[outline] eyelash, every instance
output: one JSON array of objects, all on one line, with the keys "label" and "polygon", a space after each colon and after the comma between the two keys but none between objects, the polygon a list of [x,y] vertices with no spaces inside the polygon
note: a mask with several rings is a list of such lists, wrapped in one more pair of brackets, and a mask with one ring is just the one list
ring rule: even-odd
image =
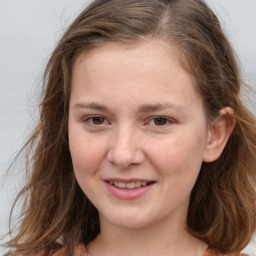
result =
[{"label": "eyelash", "polygon": [[[174,120],[163,116],[153,116],[155,117],[151,117],[146,123],[146,125],[150,125],[160,127],[164,127],[175,122]],[[96,115],[95,116],[91,116],[87,117],[82,121],[90,125],[94,126],[98,126],[105,125],[107,121],[107,124],[111,123],[109,122],[108,122],[106,118],[104,116]],[[156,123],[155,123],[158,118],[158,121],[164,121],[164,124],[157,125]],[[97,120],[95,119],[101,119],[96,121],[102,121],[102,123],[95,124],[97,123],[93,122]],[[154,122],[154,124],[149,124],[152,122]]]}]

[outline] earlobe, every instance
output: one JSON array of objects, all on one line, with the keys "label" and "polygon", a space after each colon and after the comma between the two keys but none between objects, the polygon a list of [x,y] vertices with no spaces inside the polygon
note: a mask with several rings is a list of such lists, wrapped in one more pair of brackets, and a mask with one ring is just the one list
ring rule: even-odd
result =
[{"label": "earlobe", "polygon": [[234,112],[232,108],[228,107],[224,107],[226,108],[221,109],[218,116],[215,121],[213,121],[209,129],[206,147],[205,150],[203,160],[205,162],[212,162],[218,159],[222,153],[233,130],[235,125],[235,120],[233,116]]}]

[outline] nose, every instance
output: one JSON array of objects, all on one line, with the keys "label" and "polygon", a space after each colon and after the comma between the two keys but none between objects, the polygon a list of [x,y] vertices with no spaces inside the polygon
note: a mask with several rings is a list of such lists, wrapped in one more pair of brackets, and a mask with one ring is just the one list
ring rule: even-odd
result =
[{"label": "nose", "polygon": [[125,128],[121,128],[112,134],[112,135],[109,149],[107,154],[107,158],[111,163],[115,165],[121,169],[126,169],[131,166],[141,164],[145,160],[145,156],[143,151],[142,148],[142,143],[139,136],[138,135],[133,129]]}]

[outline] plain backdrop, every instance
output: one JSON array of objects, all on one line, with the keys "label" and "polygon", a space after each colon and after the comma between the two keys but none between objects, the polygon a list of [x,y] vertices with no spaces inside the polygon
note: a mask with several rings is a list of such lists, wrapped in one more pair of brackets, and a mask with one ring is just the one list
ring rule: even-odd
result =
[{"label": "plain backdrop", "polygon": [[[14,196],[20,188],[22,184],[22,172],[16,168],[6,179],[4,175],[12,159],[24,143],[34,122],[37,118],[37,107],[38,101],[37,92],[40,85],[44,67],[48,58],[56,43],[66,28],[81,10],[87,5],[89,1],[75,0],[0,0],[0,121],[0,216],[0,238],[8,231],[8,218]],[[240,59],[244,78],[248,83],[255,87],[256,79],[256,0],[208,0],[220,19]],[[256,251],[253,242],[245,249],[252,256],[256,256]],[[24,163],[21,162],[19,166],[21,170]],[[252,102],[256,102],[252,97]]]}]

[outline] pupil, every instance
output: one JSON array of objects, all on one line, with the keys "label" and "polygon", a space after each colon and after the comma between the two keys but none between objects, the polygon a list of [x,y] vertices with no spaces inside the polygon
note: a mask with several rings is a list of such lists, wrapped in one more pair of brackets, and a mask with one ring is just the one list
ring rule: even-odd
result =
[{"label": "pupil", "polygon": [[165,125],[167,121],[165,118],[159,117],[157,118],[155,118],[154,123],[155,121],[155,125]]},{"label": "pupil", "polygon": [[104,122],[104,118],[100,117],[94,117],[93,119],[93,123],[97,125],[105,123]]}]

